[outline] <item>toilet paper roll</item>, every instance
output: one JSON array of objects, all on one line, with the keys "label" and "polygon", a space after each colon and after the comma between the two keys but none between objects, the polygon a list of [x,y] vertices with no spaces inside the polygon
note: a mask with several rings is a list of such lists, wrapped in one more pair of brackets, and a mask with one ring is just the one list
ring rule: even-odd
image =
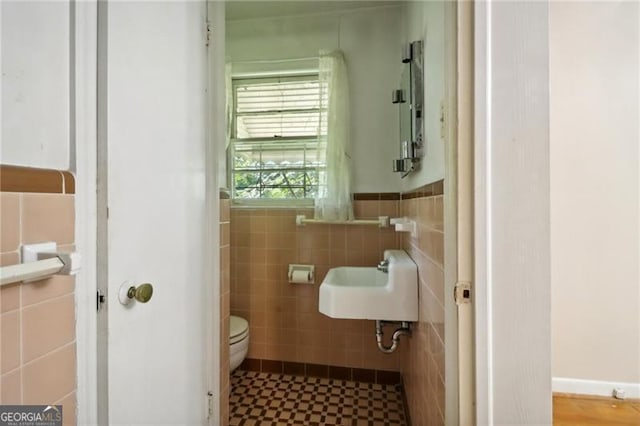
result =
[{"label": "toilet paper roll", "polygon": [[309,271],[300,270],[296,270],[291,273],[290,281],[296,283],[307,283],[311,282],[310,275]]}]

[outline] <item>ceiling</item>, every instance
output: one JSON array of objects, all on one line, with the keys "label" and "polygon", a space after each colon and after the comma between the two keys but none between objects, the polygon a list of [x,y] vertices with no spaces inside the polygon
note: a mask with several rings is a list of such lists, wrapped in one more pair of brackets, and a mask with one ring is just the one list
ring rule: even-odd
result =
[{"label": "ceiling", "polygon": [[400,4],[404,2],[403,0],[385,0],[373,1],[369,0],[343,1],[338,0],[328,1],[303,0],[273,1],[264,0],[260,1],[228,0],[225,5],[226,9],[226,20],[228,21],[261,18],[327,13],[360,8],[365,8],[386,6]]}]

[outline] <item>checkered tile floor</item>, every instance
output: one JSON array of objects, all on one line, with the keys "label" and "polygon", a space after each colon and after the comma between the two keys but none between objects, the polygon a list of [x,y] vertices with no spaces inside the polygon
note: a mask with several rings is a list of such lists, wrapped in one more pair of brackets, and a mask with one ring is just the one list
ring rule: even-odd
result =
[{"label": "checkered tile floor", "polygon": [[348,381],[243,371],[236,370],[231,378],[230,413],[230,425],[294,425],[317,426],[321,425],[376,426],[406,426],[404,407],[401,392],[396,386],[362,383]]}]

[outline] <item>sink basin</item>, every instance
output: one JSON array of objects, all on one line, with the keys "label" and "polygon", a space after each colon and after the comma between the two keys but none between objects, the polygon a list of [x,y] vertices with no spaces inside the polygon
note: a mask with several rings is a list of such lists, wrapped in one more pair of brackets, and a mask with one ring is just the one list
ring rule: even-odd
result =
[{"label": "sink basin", "polygon": [[418,321],[418,289],[417,266],[404,250],[386,250],[383,257],[389,261],[388,272],[383,272],[374,267],[339,267],[330,269],[320,287],[319,294],[319,308],[320,312],[332,318],[398,321]]}]

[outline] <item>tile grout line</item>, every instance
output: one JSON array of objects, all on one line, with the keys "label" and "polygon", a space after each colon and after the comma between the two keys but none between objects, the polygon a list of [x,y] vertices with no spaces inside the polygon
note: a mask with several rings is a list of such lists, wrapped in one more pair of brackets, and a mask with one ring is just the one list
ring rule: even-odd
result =
[{"label": "tile grout line", "polygon": [[21,287],[18,295],[19,299],[19,303],[18,304],[19,308],[18,313],[18,327],[19,349],[19,366],[20,370],[19,374],[20,384],[20,403],[22,404],[24,400],[24,390],[22,372],[24,355],[23,354],[24,350],[23,327],[23,316],[24,312],[22,306],[22,287]]},{"label": "tile grout line", "polygon": [[[30,309],[34,307],[37,307],[49,302],[56,301],[63,298],[68,296],[74,294],[74,290],[72,290],[68,292],[63,294],[48,298],[44,299],[40,301],[23,306],[21,310]],[[75,300],[74,303],[75,305]]]},{"label": "tile grout line", "polygon": [[24,210],[23,203],[23,193],[19,193],[18,198],[18,215],[19,221],[18,225],[19,243],[17,251],[18,251],[18,263],[22,263],[22,257],[20,247],[23,241],[23,208]]},{"label": "tile grout line", "polygon": [[21,368],[21,366],[20,365],[16,366],[16,367],[1,374],[3,377],[14,373],[15,372],[20,370]]},{"label": "tile grout line", "polygon": [[63,396],[56,401],[55,401],[53,405],[61,405],[60,403],[65,399],[70,396],[77,392],[76,391],[74,388],[74,390]]},{"label": "tile grout line", "polygon": [[[22,285],[20,283],[18,308],[19,310],[18,318],[19,326],[19,364],[20,372],[19,370],[20,392],[20,404],[22,404],[24,400],[23,370],[22,372],[24,355],[23,322],[23,296]],[[23,244],[24,206],[24,195],[20,192],[19,199],[19,245]],[[22,254],[19,249],[18,259],[19,263],[22,263]]]},{"label": "tile grout line", "polygon": [[71,341],[64,344],[31,360],[23,365],[22,366],[22,367],[26,367],[31,365],[53,354],[55,354],[62,351],[66,349],[70,346],[75,345],[76,341],[76,338],[74,334],[74,338]]}]

